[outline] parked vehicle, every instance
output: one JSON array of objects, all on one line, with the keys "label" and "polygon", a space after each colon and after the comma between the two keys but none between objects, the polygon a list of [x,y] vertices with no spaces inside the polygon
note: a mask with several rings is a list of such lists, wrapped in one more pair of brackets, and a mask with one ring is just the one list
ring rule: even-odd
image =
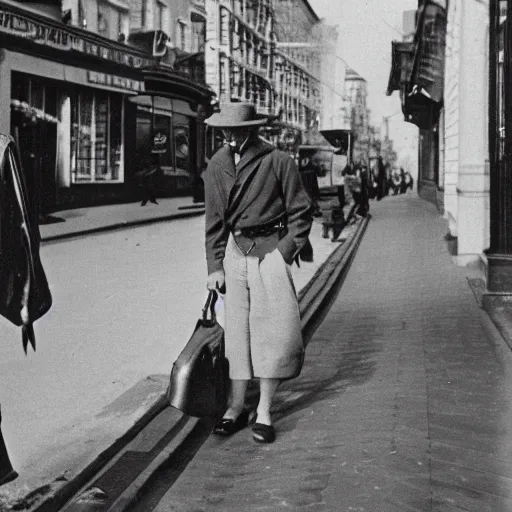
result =
[{"label": "parked vehicle", "polygon": [[[308,192],[314,200],[318,200],[322,196],[337,196],[337,187],[343,185],[344,179],[342,175],[342,171],[344,167],[341,163],[338,165],[333,165],[338,157],[336,154],[336,148],[329,146],[300,145],[299,148],[299,170],[303,178],[303,182]],[[343,155],[341,158],[347,159]]]}]

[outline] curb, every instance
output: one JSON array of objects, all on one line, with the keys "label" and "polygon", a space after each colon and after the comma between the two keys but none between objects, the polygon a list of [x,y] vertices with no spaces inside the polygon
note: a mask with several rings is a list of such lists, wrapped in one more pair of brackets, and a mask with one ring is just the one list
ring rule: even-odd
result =
[{"label": "curb", "polygon": [[179,446],[183,444],[199,422],[199,418],[190,418],[181,430],[158,455],[142,473],[129,485],[128,490],[121,494],[108,509],[109,512],[122,512],[129,509],[139,494],[144,488],[155,472],[157,472],[162,465],[176,450]]},{"label": "curb", "polygon": [[[113,458],[119,453],[157,416],[165,409],[170,406],[165,396],[160,396],[155,402],[126,432],[102,452],[89,464],[73,478],[36,506],[32,512],[53,512],[58,510],[66,504],[80,489],[97,475],[108,463]],[[20,502],[14,505],[20,507]],[[24,510],[24,508],[15,508],[19,510]]]},{"label": "curb", "polygon": [[[333,299],[348,272],[371,217],[363,219],[346,241],[332,252],[298,294],[301,317],[301,328],[304,334],[306,346],[324,317],[317,318],[318,311]],[[121,437],[105,450],[81,472],[33,509],[32,512],[53,512],[62,508],[72,500],[78,492],[93,480],[96,475],[106,467],[109,461],[117,455],[160,413],[169,406],[165,394],[158,398],[146,413]],[[178,433],[156,457],[114,502],[109,508],[109,512],[119,512],[128,511],[152,477],[166,462],[172,454],[187,438],[198,422],[198,418],[190,417]]]},{"label": "curb", "polygon": [[41,243],[44,244],[51,242],[75,238],[95,234],[138,226],[192,217],[204,214],[205,211],[203,207],[202,209],[190,210],[183,210],[183,213],[175,213],[159,217],[155,217],[144,219],[139,219],[131,221],[124,221],[116,223],[83,230],[55,235],[50,235],[45,237],[41,237]]},{"label": "curb", "polygon": [[301,318],[301,327],[307,342],[313,336],[314,332],[323,318],[317,318],[317,314],[336,294],[339,288],[347,274],[371,218],[370,214],[368,217],[362,219],[359,225],[346,241],[346,242],[335,250],[319,268],[311,279],[299,294]]}]

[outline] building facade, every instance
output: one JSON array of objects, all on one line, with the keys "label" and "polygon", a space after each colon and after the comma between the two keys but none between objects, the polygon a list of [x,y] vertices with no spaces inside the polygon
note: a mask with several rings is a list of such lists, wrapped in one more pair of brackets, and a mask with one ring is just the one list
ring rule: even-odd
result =
[{"label": "building facade", "polygon": [[[306,0],[256,0],[206,0],[207,25],[206,64],[206,82],[215,92],[220,101],[250,101],[255,103],[259,112],[273,116],[276,122],[266,129],[266,137],[277,145],[295,152],[300,144],[326,143],[319,133],[323,105],[322,74],[327,69],[322,57],[327,40],[332,45],[333,38],[338,36],[321,21]],[[210,137],[210,151],[214,150],[221,142],[221,137],[213,131]]]},{"label": "building facade", "polygon": [[[512,79],[512,2],[508,0],[455,0],[448,2],[422,2],[421,8],[428,4],[445,11],[446,19],[445,33],[428,30],[441,41],[446,38],[445,54],[443,111],[439,119],[439,149],[430,153],[430,157],[439,159],[439,180],[444,186],[444,212],[448,225],[448,239],[456,240],[454,254],[456,262],[462,265],[475,264],[481,269],[486,282],[486,290],[483,295],[483,307],[498,307],[510,308],[512,303],[512,232],[510,228],[512,216],[512,167],[509,156],[512,152],[512,95],[507,85]],[[443,30],[442,22],[433,28]]]},{"label": "building facade", "polygon": [[[134,145],[134,125],[131,121],[128,98],[137,94],[144,88],[140,71],[152,58],[143,52],[76,26],[61,21],[60,4],[55,11],[49,12],[45,4],[41,14],[34,3],[30,9],[0,2],[0,34],[2,57],[0,61],[0,102],[3,114],[0,121],[0,131],[12,134],[17,141],[33,201],[43,215],[67,204],[80,204],[92,197],[99,201],[111,201],[122,192],[123,185],[135,171],[131,149]],[[76,24],[88,26],[87,13],[83,9],[80,16],[75,16]],[[91,23],[96,23],[100,17],[98,10]]]},{"label": "building facade", "polygon": [[440,123],[440,164],[439,181],[444,187],[444,215],[447,220],[450,236],[457,239],[457,260],[462,264],[478,261],[489,243],[489,190],[488,159],[488,84],[488,6],[476,0],[454,0],[449,3],[447,18],[444,107]]},{"label": "building facade", "polygon": [[[185,58],[201,44],[199,35],[205,32],[204,8],[202,30],[198,28],[196,11],[201,12],[201,7],[182,1],[184,33],[172,21],[170,0],[131,1],[127,0],[65,0],[52,2],[0,2],[0,36],[2,57],[0,61],[0,100],[4,114],[0,121],[0,131],[13,134],[17,141],[33,201],[43,217],[56,210],[95,204],[102,204],[137,199],[139,192],[138,184],[140,171],[156,162],[150,146],[148,105],[136,100],[147,94],[145,70],[165,67],[169,84],[173,87],[179,82],[180,93],[174,104],[168,149],[162,159],[164,172],[169,174],[163,193],[173,194],[189,193],[195,170],[201,166],[196,120],[203,115],[197,107],[201,101],[209,102],[207,88],[198,86],[196,78],[171,68],[171,64],[180,58],[180,67],[196,70]],[[156,123],[160,123],[162,113],[156,106]],[[183,50],[175,47],[185,40]],[[172,12],[177,6],[178,2],[172,2]]]},{"label": "building facade", "polygon": [[366,80],[362,77],[354,70],[350,68],[346,70],[345,85],[345,93],[351,109],[352,151],[352,160],[356,165],[362,163],[369,165],[371,139],[370,135],[370,112],[367,105],[368,92]]},{"label": "building facade", "polygon": [[[158,66],[144,75],[151,80],[151,91],[147,91],[149,82],[145,81],[145,94],[140,94],[131,101],[137,105],[136,118],[136,149],[139,156],[139,167],[141,173],[157,164],[161,172],[157,185],[160,195],[173,195],[190,192],[190,187],[205,165],[205,123],[207,105],[190,101],[193,87],[189,84],[187,92],[186,82],[205,85],[205,62],[206,12],[204,2],[149,0],[131,0],[130,32],[127,44],[146,45],[145,50],[157,55]],[[153,147],[155,134],[165,138],[167,142],[156,150]]]},{"label": "building facade", "polygon": [[[418,9],[414,17],[408,10],[404,15],[404,40],[392,42],[392,65],[387,92],[390,96],[395,90],[399,91],[405,121],[417,126],[419,130],[418,151],[418,191],[421,196],[433,202],[443,211],[444,183],[444,165],[440,155],[444,150],[442,133],[440,133],[444,125],[444,78],[447,11],[445,0],[418,0]],[[414,36],[410,25],[414,18]]]}]

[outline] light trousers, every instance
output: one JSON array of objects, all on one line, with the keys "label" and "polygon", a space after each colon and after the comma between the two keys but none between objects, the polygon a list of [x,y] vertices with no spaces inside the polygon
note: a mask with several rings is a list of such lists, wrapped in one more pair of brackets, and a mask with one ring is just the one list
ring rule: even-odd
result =
[{"label": "light trousers", "polygon": [[298,302],[290,267],[284,260],[278,249],[266,255],[260,263],[258,257],[244,254],[231,235],[226,250],[224,261],[226,287],[225,304],[225,331],[226,353],[230,366],[230,378],[244,380],[254,378],[285,379],[295,377],[300,373],[303,364],[304,350]]}]

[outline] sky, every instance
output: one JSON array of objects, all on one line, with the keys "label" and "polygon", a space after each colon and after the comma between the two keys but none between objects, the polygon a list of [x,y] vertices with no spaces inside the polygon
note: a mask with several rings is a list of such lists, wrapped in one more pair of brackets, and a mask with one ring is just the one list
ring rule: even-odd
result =
[{"label": "sky", "polygon": [[417,9],[418,0],[308,0],[318,16],[331,25],[338,25],[339,36],[338,55],[342,58],[367,81],[369,94],[368,105],[371,110],[371,123],[377,126],[382,126],[382,116],[394,116],[389,119],[390,138],[394,140],[395,148],[404,155],[410,152],[415,158],[417,130],[412,124],[403,122],[398,91],[395,91],[391,97],[385,96],[391,65],[391,40],[401,40],[403,27],[403,11]]}]

